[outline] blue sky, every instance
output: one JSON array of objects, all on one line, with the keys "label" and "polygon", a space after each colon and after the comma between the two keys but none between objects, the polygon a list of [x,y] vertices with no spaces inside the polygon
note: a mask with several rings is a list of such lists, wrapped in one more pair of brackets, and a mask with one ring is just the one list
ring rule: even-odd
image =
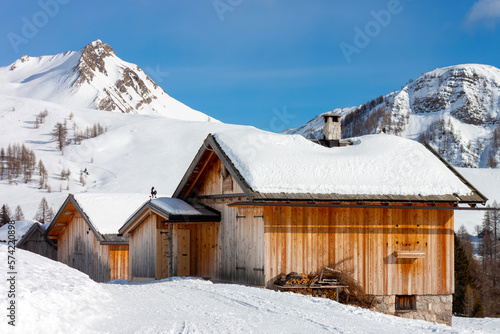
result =
[{"label": "blue sky", "polygon": [[[477,1],[451,0],[434,1],[416,0],[353,1],[319,0],[302,1],[290,0],[127,0],[115,1],[99,0],[44,0],[36,1],[20,0],[3,3],[0,15],[0,66],[7,66],[24,54],[37,56],[79,49],[97,38],[112,46],[120,58],[139,65],[173,97],[192,107],[227,123],[246,124],[274,131],[300,126],[318,114],[339,107],[349,107],[401,88],[410,79],[435,68],[464,63],[481,63],[500,67],[500,0],[481,0]],[[35,23],[36,32],[25,27]]]}]

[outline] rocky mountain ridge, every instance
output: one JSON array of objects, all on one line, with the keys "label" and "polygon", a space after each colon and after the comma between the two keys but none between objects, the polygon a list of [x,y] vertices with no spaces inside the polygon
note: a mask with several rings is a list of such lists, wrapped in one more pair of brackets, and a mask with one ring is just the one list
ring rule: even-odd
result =
[{"label": "rocky mountain ridge", "polygon": [[117,57],[112,47],[97,39],[78,51],[70,51],[52,56],[30,57],[26,55],[17,60],[9,66],[0,68],[0,94],[18,97],[33,98],[75,107],[129,113],[158,115],[177,119],[199,121],[217,121],[212,118],[187,106],[171,97],[160,87],[138,66],[124,61]]},{"label": "rocky mountain ridge", "polygon": [[[362,105],[343,109],[338,108],[328,112],[342,115],[342,132],[344,138],[382,132],[393,134],[420,141],[427,141],[455,166],[464,167],[495,167],[500,164],[500,70],[492,66],[475,64],[466,64],[436,69],[408,82],[402,89],[373,99]],[[284,131],[290,134],[301,134],[307,138],[318,139],[322,137],[322,114],[317,116],[300,128]]]}]

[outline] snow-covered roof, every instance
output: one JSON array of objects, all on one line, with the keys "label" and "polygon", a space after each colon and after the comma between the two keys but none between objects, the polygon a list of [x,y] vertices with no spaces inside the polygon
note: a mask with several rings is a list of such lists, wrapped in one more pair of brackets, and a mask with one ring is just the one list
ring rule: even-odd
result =
[{"label": "snow-covered roof", "polygon": [[201,213],[192,206],[182,200],[176,198],[164,197],[160,197],[162,198],[157,198],[150,201],[150,203],[165,212],[172,215],[201,215]]},{"label": "snow-covered roof", "polygon": [[214,134],[213,137],[241,175],[252,191],[263,193],[328,194],[353,195],[391,195],[404,196],[409,195],[432,196],[456,194],[457,195],[469,195],[473,192],[464,182],[430,151],[417,142],[395,136],[382,134],[365,136],[351,139],[354,145],[343,147],[327,148],[312,142],[299,135],[280,135],[253,129],[249,130],[240,129],[236,131],[227,131]]},{"label": "snow-covered roof", "polygon": [[73,195],[75,200],[83,211],[87,216],[90,222],[97,231],[102,234],[117,234],[119,229],[130,215],[150,197],[146,194],[106,193],[81,193]]},{"label": "snow-covered roof", "polygon": [[[34,224],[38,224],[39,223],[33,220],[24,220],[22,221],[15,221],[14,225],[15,227],[15,231],[16,245],[21,239],[29,230]],[[9,224],[7,224],[0,227],[0,241],[1,243],[6,242],[9,240],[9,232],[8,234],[9,228]],[[41,225],[42,228],[46,228],[48,224],[44,224],[46,225]]]}]

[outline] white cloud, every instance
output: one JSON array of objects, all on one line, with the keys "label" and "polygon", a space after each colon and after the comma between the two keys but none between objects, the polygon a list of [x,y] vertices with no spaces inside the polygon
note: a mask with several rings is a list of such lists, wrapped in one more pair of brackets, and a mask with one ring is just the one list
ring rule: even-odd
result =
[{"label": "white cloud", "polygon": [[480,0],[476,1],[470,10],[467,15],[466,22],[469,26],[477,23],[482,23],[490,27],[494,27],[496,23],[500,21],[500,0]]}]

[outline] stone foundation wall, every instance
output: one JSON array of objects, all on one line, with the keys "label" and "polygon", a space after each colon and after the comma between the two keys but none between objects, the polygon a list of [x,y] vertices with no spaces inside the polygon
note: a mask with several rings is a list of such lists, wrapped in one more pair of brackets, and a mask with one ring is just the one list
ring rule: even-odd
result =
[{"label": "stone foundation wall", "polygon": [[406,318],[423,320],[445,324],[451,327],[452,323],[452,295],[415,295],[416,310],[395,311],[395,295],[383,296],[375,296],[374,307],[373,305],[372,310],[387,314],[398,316]]}]

